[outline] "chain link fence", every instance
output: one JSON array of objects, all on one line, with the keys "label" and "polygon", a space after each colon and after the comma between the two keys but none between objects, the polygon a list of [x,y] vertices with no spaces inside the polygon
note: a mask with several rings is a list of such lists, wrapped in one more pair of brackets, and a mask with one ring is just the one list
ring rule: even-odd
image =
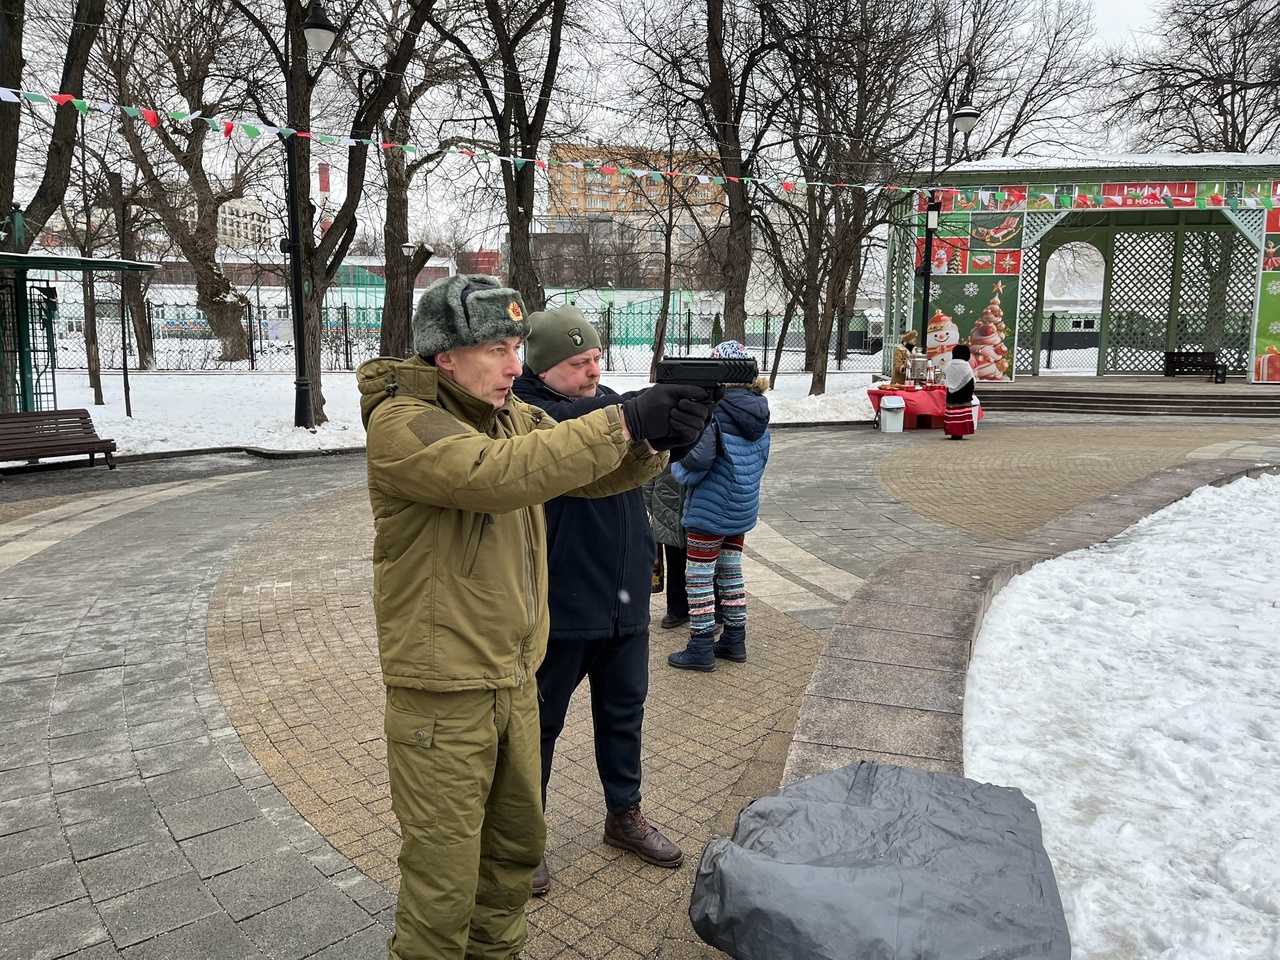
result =
[{"label": "chain link fence", "polygon": [[[228,361],[223,342],[213,335],[201,311],[192,305],[147,304],[147,314],[156,371],[293,371],[295,364],[292,324],[287,308],[248,309],[242,324],[246,358]],[[647,373],[652,357],[652,344],[660,310],[650,304],[584,309],[585,317],[597,327],[603,346],[602,367],[609,372]],[[322,333],[319,345],[321,369],[327,371],[349,371],[380,354],[381,309],[341,306],[322,310]],[[804,331],[794,322],[783,335],[781,318],[768,312],[746,318],[745,344],[766,375],[777,373],[797,373],[805,371]],[[829,371],[879,373],[884,366],[881,322],[856,311],[849,322],[843,350],[834,347],[829,356]],[[688,309],[669,314],[664,353],[668,356],[708,356],[716,341],[724,339],[719,315]],[[96,311],[99,365],[102,370],[121,369],[122,344],[127,338],[129,367],[137,370],[138,357],[133,330],[125,331],[118,302],[98,302]],[[63,303],[54,319],[57,366],[61,369],[88,369],[82,304]]]}]

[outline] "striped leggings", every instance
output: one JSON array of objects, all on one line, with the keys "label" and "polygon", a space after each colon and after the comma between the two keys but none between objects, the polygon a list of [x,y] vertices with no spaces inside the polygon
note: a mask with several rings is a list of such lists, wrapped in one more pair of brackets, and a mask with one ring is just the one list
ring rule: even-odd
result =
[{"label": "striped leggings", "polygon": [[744,626],[746,622],[746,598],[742,566],[743,534],[723,537],[686,531],[687,546],[686,579],[689,608],[691,635],[711,635],[714,628],[716,594],[718,593],[724,622],[728,626]]}]

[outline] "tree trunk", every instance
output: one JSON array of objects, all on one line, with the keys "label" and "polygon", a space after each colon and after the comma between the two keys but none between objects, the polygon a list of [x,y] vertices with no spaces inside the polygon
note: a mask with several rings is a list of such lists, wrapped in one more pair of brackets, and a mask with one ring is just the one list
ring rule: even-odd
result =
[{"label": "tree trunk", "polygon": [[545,291],[533,260],[530,243],[531,225],[535,196],[534,162],[530,158],[517,171],[512,164],[502,164],[509,229],[509,246],[508,283],[520,292],[529,311],[545,307]]},{"label": "tree trunk", "polygon": [[[82,274],[83,312],[83,321],[89,382],[94,394],[94,406],[105,405],[102,388],[96,309],[96,299],[93,272],[87,271]],[[85,256],[90,256],[92,252],[86,252]]]},{"label": "tree trunk", "polygon": [[127,308],[131,322],[137,354],[136,365],[138,369],[149,370],[155,368],[155,353],[151,327],[147,315],[141,277],[137,272],[129,271],[121,275],[123,302],[122,307]]},{"label": "tree trunk", "polygon": [[221,344],[220,361],[231,362],[247,360],[249,356],[247,336],[243,321],[247,299],[233,289],[229,280],[219,271],[204,264],[196,269],[197,306],[203,311],[211,331]]},{"label": "tree trunk", "polygon": [[[42,180],[27,210],[27,226],[24,251],[28,249],[49,219],[61,204],[70,178],[71,166],[77,140],[76,127],[81,115],[69,102],[56,109]],[[74,20],[65,56],[58,91],[79,97],[83,95],[84,75],[93,44],[105,15],[106,0],[78,0],[75,6]],[[0,171],[0,179],[7,175]]]},{"label": "tree trunk", "polygon": [[[25,61],[22,48],[25,13],[25,0],[4,0],[0,5],[0,85],[13,89],[21,89]],[[14,185],[22,108],[21,103],[0,102],[0,232],[7,232],[14,195]],[[0,244],[0,248],[16,249],[14,237],[8,235]]]},{"label": "tree trunk", "polygon": [[401,150],[384,151],[387,179],[386,208],[384,222],[384,257],[386,265],[386,283],[380,344],[380,351],[383,356],[403,357],[408,355],[411,344],[411,309],[414,273],[410,259],[404,255],[401,245],[409,241],[407,158]]}]

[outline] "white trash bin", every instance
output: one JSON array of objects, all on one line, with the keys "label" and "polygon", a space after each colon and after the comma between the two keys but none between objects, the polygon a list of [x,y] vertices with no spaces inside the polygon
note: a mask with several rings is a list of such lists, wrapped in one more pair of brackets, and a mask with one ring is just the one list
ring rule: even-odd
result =
[{"label": "white trash bin", "polygon": [[880,431],[886,433],[902,433],[905,410],[905,400],[900,396],[891,396],[882,397],[879,410]]}]

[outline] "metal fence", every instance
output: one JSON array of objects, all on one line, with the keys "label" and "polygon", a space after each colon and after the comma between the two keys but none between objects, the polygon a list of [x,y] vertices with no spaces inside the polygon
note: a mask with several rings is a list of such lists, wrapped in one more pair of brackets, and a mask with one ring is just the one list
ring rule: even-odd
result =
[{"label": "metal fence", "polygon": [[[292,327],[284,310],[247,310],[243,328],[248,357],[241,360],[225,360],[223,343],[213,335],[201,312],[193,306],[147,305],[156,371],[292,371],[295,364]],[[588,320],[597,326],[603,345],[602,367],[610,372],[648,371],[659,310],[646,304],[583,310]],[[322,371],[349,371],[380,354],[380,309],[343,306],[323,310],[319,349]],[[778,373],[804,372],[804,334],[795,321],[787,330],[779,352],[782,319],[768,312],[747,318],[744,346],[757,358],[763,374]],[[717,338],[723,339],[719,315],[686,310],[669,315],[664,351],[667,356],[708,355]],[[855,315],[843,349],[834,348],[829,355],[829,370],[866,373],[881,372],[883,345],[878,324]],[[98,303],[97,322],[99,365],[104,370],[121,369],[122,342],[128,337],[128,365],[135,370],[139,362],[133,334],[125,331],[117,302]],[[82,305],[63,303],[55,323],[57,364],[59,369],[88,369]]]}]

